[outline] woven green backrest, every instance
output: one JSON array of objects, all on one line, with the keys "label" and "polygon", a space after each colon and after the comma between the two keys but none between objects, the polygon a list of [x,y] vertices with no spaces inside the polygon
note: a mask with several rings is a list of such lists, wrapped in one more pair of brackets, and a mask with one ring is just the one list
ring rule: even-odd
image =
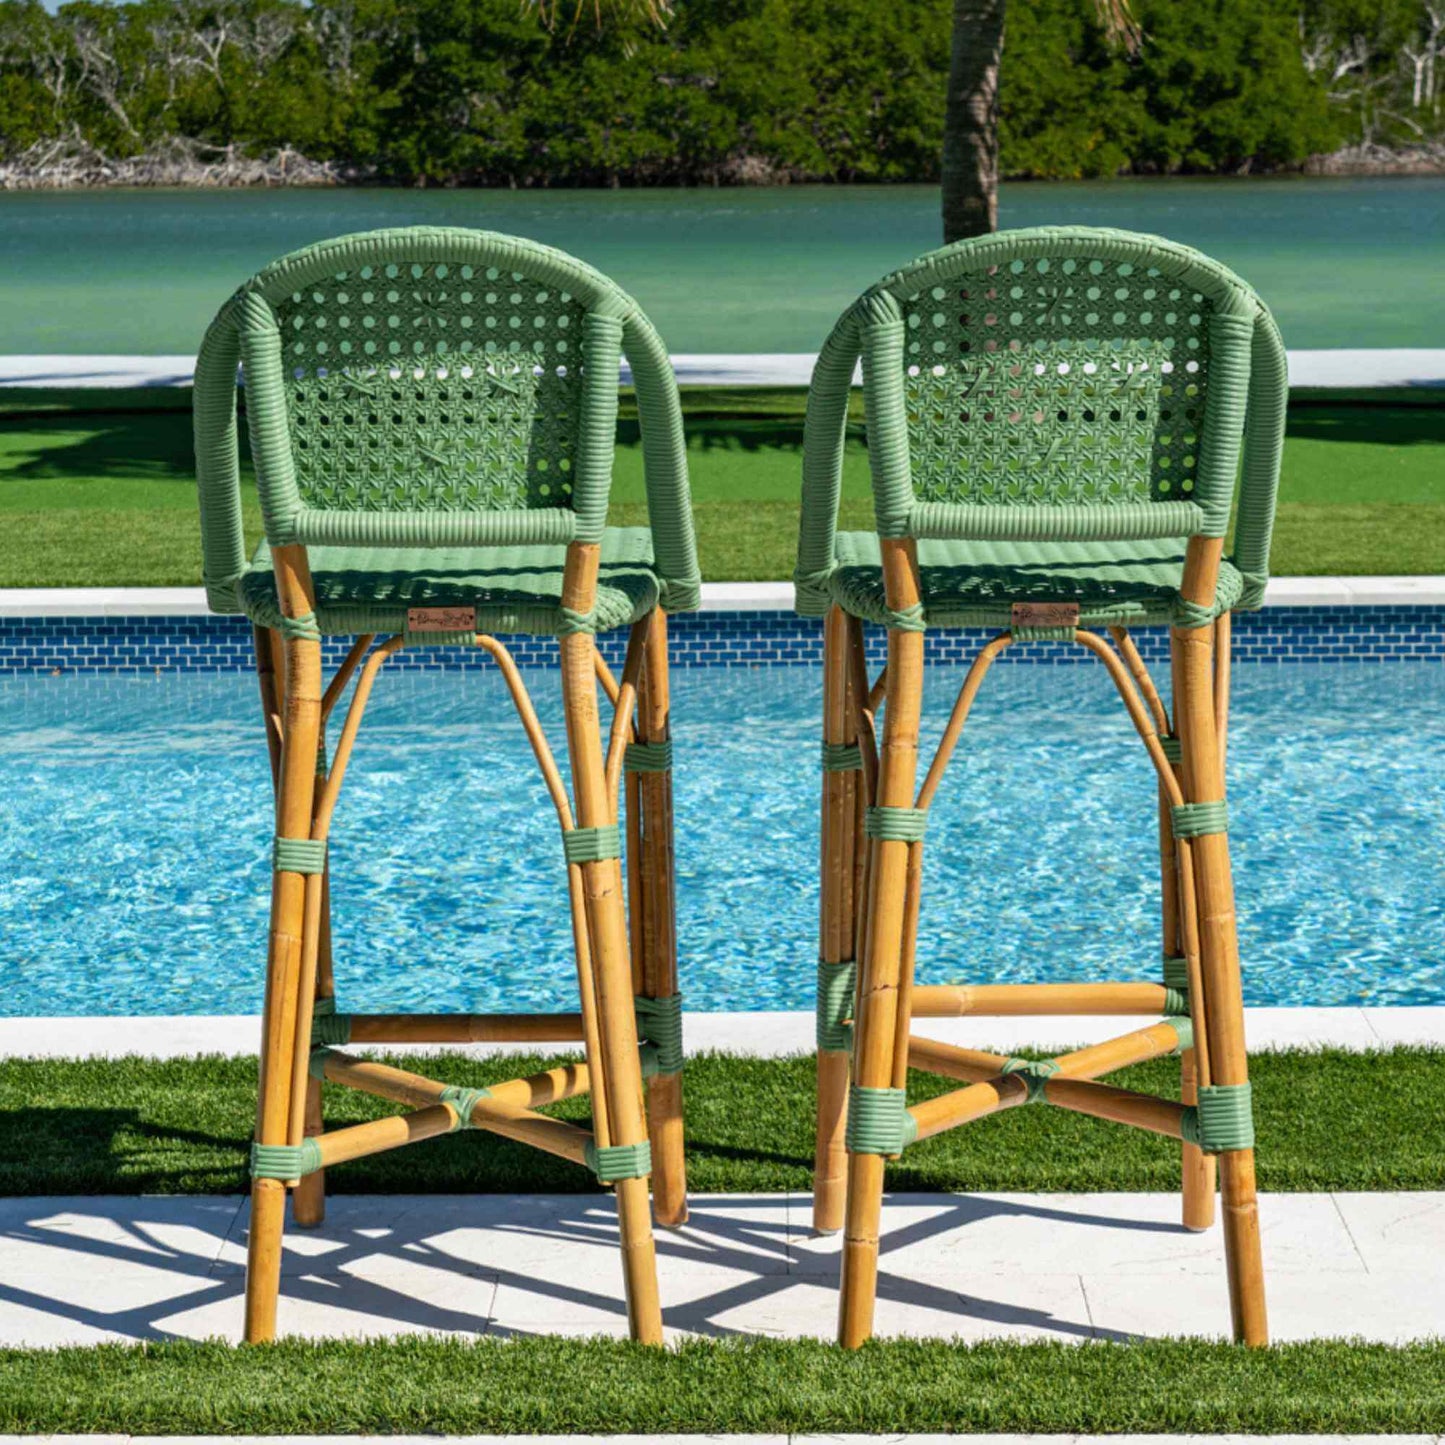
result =
[{"label": "woven green backrest", "polygon": [[906,398],[914,490],[923,501],[1005,505],[1190,500],[1194,487],[1209,370],[1210,298],[1150,267],[1125,260],[1070,256],[1007,261],[964,273],[899,298],[905,326]]},{"label": "woven green backrest", "polygon": [[697,606],[699,587],[679,399],[666,348],[634,301],[604,276],[568,255],[522,239],[463,229],[416,227],[341,237],[286,256],[245,284],[216,318],[202,347],[196,372],[195,427],[208,597],[216,610],[235,610],[234,584],[243,570],[235,417],[237,364],[244,374],[246,413],[267,540],[274,545],[442,546],[596,542],[605,527],[614,451],[620,359],[628,358],[637,394],[649,512],[664,603],[673,612]]},{"label": "woven green backrest", "polygon": [[489,511],[570,506],[583,397],[585,306],[568,291],[495,266],[402,260],[342,270],[298,289],[272,307],[282,336],[288,416],[298,491],[304,505],[321,510],[406,511]]},{"label": "woven green backrest", "polygon": [[831,567],[849,389],[855,365],[862,360],[875,509],[879,535],[1044,542],[1224,535],[1244,455],[1236,551],[1250,582],[1242,605],[1256,605],[1264,585],[1282,438],[1287,383],[1283,347],[1270,314],[1245,282],[1200,253],[1153,236],[1096,228],[1037,228],[977,238],[929,254],[872,287],[840,320],[820,354],[810,391],[804,467],[804,502],[797,577],[801,610],[817,612],[826,600],[819,581]]}]

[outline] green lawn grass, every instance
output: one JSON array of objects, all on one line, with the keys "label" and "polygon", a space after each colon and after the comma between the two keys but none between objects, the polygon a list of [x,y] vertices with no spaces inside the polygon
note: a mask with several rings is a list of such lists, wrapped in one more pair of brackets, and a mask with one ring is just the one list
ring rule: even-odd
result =
[{"label": "green lawn grass", "polygon": [[[166,394],[114,402],[112,412],[76,411],[73,398],[26,399],[13,392],[0,398],[0,522],[9,544],[0,557],[0,586],[195,585],[200,577],[199,527],[196,519],[188,411],[161,409]],[[1434,573],[1445,566],[1445,407],[1309,405],[1291,411],[1274,556],[1277,575]],[[762,392],[687,392],[690,469],[704,575],[711,580],[783,579],[792,573],[800,479],[801,395],[794,391]],[[641,455],[634,423],[624,414],[614,488],[614,519],[622,524],[644,521]],[[845,461],[844,526],[869,526],[867,464],[862,439],[855,429]],[[247,527],[258,536],[259,514],[248,486]]]},{"label": "green lawn grass", "polygon": [[[0,1075],[0,1195],[232,1192],[245,1188],[245,1161],[255,1110],[256,1060],[211,1057],[174,1060],[8,1060]],[[1439,1148],[1439,1120],[1445,1116],[1445,1050],[1399,1049],[1372,1053],[1327,1050],[1260,1053],[1252,1062],[1258,1128],[1260,1184],[1267,1191],[1445,1188],[1445,1152]],[[1179,1187],[1178,1147],[1166,1139],[1054,1109],[1015,1110],[912,1146],[889,1170],[890,1188],[1026,1191],[1167,1190]],[[765,1192],[810,1189],[814,1090],[811,1058],[758,1059],[712,1054],[689,1059],[685,1076],[689,1186],[697,1192]],[[595,1189],[589,1174],[564,1162],[502,1139],[471,1133],[363,1159],[328,1172],[328,1188],[349,1192],[569,1192]],[[529,1072],[539,1061],[522,1056],[479,1062],[440,1053],[402,1065],[447,1082],[476,1085]],[[396,1111],[392,1105],[335,1086],[327,1090],[327,1120],[333,1127]],[[1118,1072],[1110,1081],[1164,1095],[1177,1090],[1178,1063],[1166,1059]],[[921,1098],[952,1087],[935,1076],[913,1075],[910,1097]],[[586,1099],[555,1107],[561,1117],[586,1119]]]},{"label": "green lawn grass", "polygon": [[1198,1339],[1079,1345],[880,1340],[847,1355],[818,1340],[694,1340],[666,1350],[612,1341],[527,1337],[504,1341],[406,1337],[382,1342],[294,1342],[236,1350],[218,1342],[0,1351],[0,1431],[125,1434],[483,1434],[803,1432],[1277,1433],[1434,1433],[1445,1415],[1445,1343],[1397,1347],[1321,1340],[1256,1350]]}]

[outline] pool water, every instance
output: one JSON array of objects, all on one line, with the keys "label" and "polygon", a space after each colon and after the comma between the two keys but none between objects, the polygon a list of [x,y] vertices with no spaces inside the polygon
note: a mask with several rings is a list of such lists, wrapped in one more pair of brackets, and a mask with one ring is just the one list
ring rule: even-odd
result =
[{"label": "pool water", "polygon": [[[260,1009],[269,885],[270,786],[253,680],[239,674],[17,678],[0,682],[0,1013],[11,1015],[220,1014]],[[1445,898],[1438,861],[1445,830],[1445,721],[1438,664],[1237,666],[1230,760],[1231,828],[1249,1004],[1445,1004]],[[549,1010],[576,1006],[559,843],[525,740],[494,673],[383,673],[343,793],[333,837],[338,990],[344,1007],[360,1011]],[[1159,900],[1152,773],[1102,668],[1015,666],[993,672],[931,816],[919,961],[921,982],[1152,978],[1157,973]],[[675,676],[680,968],[690,1009],[812,1008],[816,948],[819,673],[813,669],[680,670]],[[935,738],[962,672],[938,667],[927,677]],[[560,757],[557,673],[529,675]]]}]

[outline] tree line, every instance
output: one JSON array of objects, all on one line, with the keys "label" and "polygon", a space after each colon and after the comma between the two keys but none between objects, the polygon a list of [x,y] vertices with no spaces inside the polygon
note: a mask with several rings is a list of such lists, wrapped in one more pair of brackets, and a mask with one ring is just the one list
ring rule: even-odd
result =
[{"label": "tree line", "polygon": [[[0,161],[72,148],[115,159],[183,148],[198,154],[295,156],[297,173],[406,184],[572,185],[937,180],[952,0],[675,0],[668,24],[595,28],[512,0],[72,0],[51,14],[36,0],[0,0]],[[1445,0],[1134,0],[1140,43],[1126,51],[1110,43],[1089,0],[1013,0],[998,105],[1003,175],[1065,177],[1283,169],[1343,147],[1438,143],[1445,133]]]}]

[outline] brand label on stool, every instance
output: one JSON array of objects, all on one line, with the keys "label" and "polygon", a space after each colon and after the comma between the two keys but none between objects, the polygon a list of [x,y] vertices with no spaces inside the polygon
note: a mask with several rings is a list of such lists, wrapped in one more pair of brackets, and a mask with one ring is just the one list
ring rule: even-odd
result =
[{"label": "brand label on stool", "polygon": [[476,628],[476,608],[470,607],[432,608],[417,607],[407,609],[407,631],[412,632],[474,632]]},{"label": "brand label on stool", "polygon": [[1041,629],[1045,628],[1078,627],[1080,608],[1078,603],[1046,602],[1032,603],[1013,603],[1011,610],[1011,625],[1015,628]]}]

